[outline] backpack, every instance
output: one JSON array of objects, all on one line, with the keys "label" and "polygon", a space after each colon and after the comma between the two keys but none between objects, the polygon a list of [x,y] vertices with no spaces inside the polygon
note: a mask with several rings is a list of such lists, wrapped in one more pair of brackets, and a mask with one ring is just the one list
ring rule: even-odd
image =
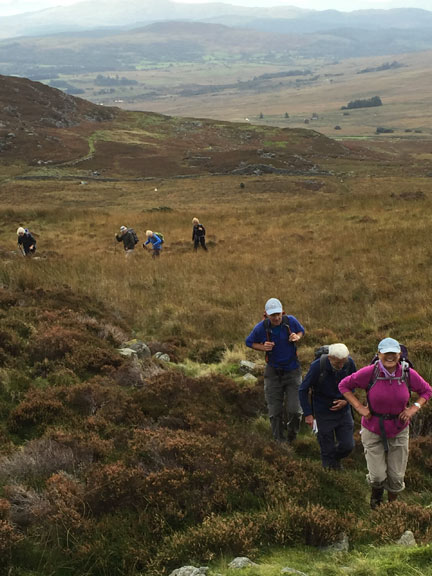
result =
[{"label": "backpack", "polygon": [[[399,380],[400,382],[404,382],[407,387],[411,396],[411,391],[409,379],[409,369],[414,367],[412,363],[408,357],[408,351],[406,347],[400,344],[401,351],[401,355],[400,362],[402,369],[402,373],[400,377],[394,378],[394,380]],[[379,380],[387,379],[379,376],[378,355],[375,355],[370,364],[375,366],[375,367],[368,385],[366,391],[368,402],[369,407],[370,407],[368,394],[371,389],[376,383]]]},{"label": "backpack", "polygon": [[162,244],[164,243],[164,235],[162,233],[158,232],[154,232],[154,236],[155,235],[160,239]]},{"label": "backpack", "polygon": [[328,355],[329,350],[329,346],[327,345],[323,345],[314,350],[314,358],[315,360],[319,358],[320,360],[320,373],[319,380],[320,382],[326,370],[326,362]]},{"label": "backpack", "polygon": [[[328,355],[329,349],[329,345],[323,345],[314,350],[314,356],[315,360],[319,358],[320,360],[320,368],[319,383],[320,383],[326,371],[326,366],[327,366],[326,362]],[[348,363],[352,367],[352,360],[349,356]]]},{"label": "backpack", "polygon": [[130,227],[129,231],[132,235],[135,246],[139,241],[138,237],[135,231],[131,228]]}]

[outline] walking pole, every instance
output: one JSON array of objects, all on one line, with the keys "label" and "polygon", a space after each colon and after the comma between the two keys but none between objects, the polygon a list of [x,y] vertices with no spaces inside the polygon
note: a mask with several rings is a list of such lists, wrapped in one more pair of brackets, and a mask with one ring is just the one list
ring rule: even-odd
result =
[{"label": "walking pole", "polygon": [[21,252],[24,257],[26,256],[23,246],[20,244],[19,243],[19,247]]}]

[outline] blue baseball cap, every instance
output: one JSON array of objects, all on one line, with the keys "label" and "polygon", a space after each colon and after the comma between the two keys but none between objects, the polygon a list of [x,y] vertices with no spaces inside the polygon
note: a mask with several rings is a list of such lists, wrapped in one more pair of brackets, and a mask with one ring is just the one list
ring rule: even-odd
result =
[{"label": "blue baseball cap", "polygon": [[266,302],[265,307],[265,311],[268,316],[278,313],[282,313],[283,310],[281,302],[277,299],[275,298],[271,298]]},{"label": "blue baseball cap", "polygon": [[396,353],[400,353],[401,349],[400,345],[397,340],[393,339],[394,338],[387,337],[380,341],[378,345],[378,352],[381,353],[389,353],[391,352]]}]

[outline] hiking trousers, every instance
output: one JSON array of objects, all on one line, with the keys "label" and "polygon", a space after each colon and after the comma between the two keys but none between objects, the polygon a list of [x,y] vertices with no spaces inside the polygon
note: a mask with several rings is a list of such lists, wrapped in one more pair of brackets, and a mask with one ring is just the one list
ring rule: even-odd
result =
[{"label": "hiking trousers", "polygon": [[320,447],[322,465],[324,468],[337,469],[341,467],[340,460],[344,458],[350,454],[354,447],[354,440],[353,436],[354,428],[354,424],[351,409],[324,413],[315,413],[318,429],[317,437]]},{"label": "hiking trousers", "polygon": [[285,440],[284,433],[284,427],[287,431],[287,440],[291,441],[295,439],[299,431],[302,413],[299,401],[298,390],[301,383],[301,367],[288,371],[278,370],[267,364],[264,374],[264,390],[271,426],[272,433],[275,440],[280,441]]},{"label": "hiking trousers", "polygon": [[388,444],[388,451],[386,454],[380,435],[374,433],[363,427],[361,429],[361,438],[364,449],[368,471],[366,478],[372,488],[384,488],[391,492],[395,493],[403,491],[405,487],[404,478],[407,465],[409,449],[409,425],[396,436],[391,438],[387,438]]},{"label": "hiking trousers", "polygon": [[205,236],[200,236],[202,237],[196,237],[194,240],[194,250],[197,251],[199,246],[201,245],[202,248],[206,251],[207,251],[206,241],[205,240]]}]

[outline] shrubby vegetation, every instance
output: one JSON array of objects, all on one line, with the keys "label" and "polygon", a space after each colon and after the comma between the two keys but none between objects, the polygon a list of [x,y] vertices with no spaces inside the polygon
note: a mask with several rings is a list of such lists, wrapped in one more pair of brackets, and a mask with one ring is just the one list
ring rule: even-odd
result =
[{"label": "shrubby vegetation", "polygon": [[[5,573],[120,575],[162,576],[182,564],[215,562],[220,556],[249,555],[255,559],[279,546],[289,550],[305,546],[322,547],[347,534],[353,547],[393,542],[409,527],[420,544],[431,543],[430,518],[432,404],[423,409],[414,423],[406,491],[399,502],[370,513],[363,455],[357,432],[355,451],[340,474],[322,471],[316,439],[305,428],[293,447],[282,449],[271,440],[262,393],[262,357],[242,348],[243,337],[260,317],[268,291],[281,297],[287,309],[306,324],[307,333],[298,350],[305,368],[319,344],[345,340],[359,366],[369,362],[379,338],[391,333],[407,345],[417,369],[431,380],[431,349],[429,247],[430,185],[427,179],[401,181],[394,176],[348,180],[350,188],[332,176],[209,178],[158,182],[158,197],[154,200],[154,183],[93,183],[84,188],[74,182],[4,183],[1,216],[5,222],[25,221],[38,235],[38,261],[14,256],[15,232],[2,229],[2,246],[6,246],[0,266],[0,557]],[[142,249],[128,260],[111,238],[122,222],[135,227],[140,235],[150,224],[170,238],[158,263],[151,261]],[[123,357],[116,350],[133,335],[148,342],[152,350],[165,350],[175,362],[169,368],[155,361],[139,362]],[[198,213],[208,228],[209,254],[193,254],[190,243],[190,216]],[[239,355],[261,362],[257,384],[245,384],[233,366]],[[401,193],[421,186],[425,193],[415,202],[406,203]],[[14,201],[32,197],[32,207]],[[186,371],[193,358],[194,377]],[[64,199],[74,202],[74,208],[65,208]]]},{"label": "shrubby vegetation", "polygon": [[401,63],[397,61],[390,62],[392,63],[387,62],[379,66],[375,67],[368,67],[361,70],[357,72],[357,74],[361,74],[375,72],[383,71],[400,68],[405,66]]},{"label": "shrubby vegetation", "polygon": [[125,86],[136,85],[139,83],[135,80],[126,78],[125,76],[119,77],[118,75],[112,76],[105,76],[99,73],[94,80],[94,84],[97,86]]},{"label": "shrubby vegetation", "polygon": [[393,129],[389,128],[381,127],[377,127],[376,130],[376,134],[391,133],[395,132],[394,131]]},{"label": "shrubby vegetation", "polygon": [[380,96],[374,96],[368,99],[360,99],[354,100],[349,102],[347,106],[342,106],[341,108],[342,110],[351,109],[382,106],[382,102]]}]

